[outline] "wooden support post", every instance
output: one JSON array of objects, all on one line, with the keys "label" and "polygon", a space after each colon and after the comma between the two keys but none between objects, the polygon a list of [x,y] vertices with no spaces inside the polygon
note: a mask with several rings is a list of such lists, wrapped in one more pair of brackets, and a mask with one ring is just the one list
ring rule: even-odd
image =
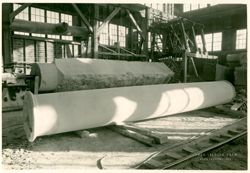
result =
[{"label": "wooden support post", "polygon": [[183,82],[186,83],[187,81],[187,66],[188,68],[187,63],[188,58],[186,54],[186,51],[185,51],[182,56],[183,56],[183,71],[184,69],[183,78]]},{"label": "wooden support post", "polygon": [[195,48],[195,52],[199,51],[198,50],[197,41],[196,40],[196,36],[195,32],[194,25],[192,25],[192,32],[194,43]]},{"label": "wooden support post", "polygon": [[2,27],[2,40],[4,44],[2,44],[3,66],[12,62],[12,43],[10,27],[10,14],[12,11],[12,4],[10,3],[3,3],[2,6]]},{"label": "wooden support post", "polygon": [[98,43],[99,45],[98,40],[98,27],[99,11],[99,6],[96,4],[94,4],[94,14],[93,29],[93,43],[92,47],[93,45],[92,54],[93,58],[96,58],[94,59],[98,58]]},{"label": "wooden support post", "polygon": [[128,14],[132,22],[135,26],[137,30],[140,34],[144,40],[145,40],[142,30],[138,24],[133,16],[127,8],[126,11]]},{"label": "wooden support post", "polygon": [[201,36],[203,47],[203,54],[207,54],[206,43],[203,29],[202,27],[201,32]]},{"label": "wooden support post", "polygon": [[33,3],[25,3],[22,5],[14,11],[10,13],[10,21],[12,21],[15,17],[17,15],[21,12],[27,7],[31,5]]},{"label": "wooden support post", "polygon": [[89,57],[93,56],[92,55],[91,53],[92,51],[92,39],[93,41],[92,37],[90,37],[88,38],[87,47],[86,56]]},{"label": "wooden support post", "polygon": [[100,33],[104,27],[108,24],[109,24],[109,23],[113,18],[120,10],[120,7],[116,7],[108,17],[106,18],[98,29],[97,33],[100,34]]},{"label": "wooden support post", "polygon": [[144,34],[143,38],[144,36],[143,45],[143,54],[146,55],[147,59],[146,57],[146,61],[149,61],[148,54],[148,36],[149,20],[149,13],[148,9],[150,8],[146,8],[145,11],[145,17],[143,21],[143,29],[142,27],[143,31],[143,36]]},{"label": "wooden support post", "polygon": [[183,21],[180,21],[182,32],[183,39],[185,48],[189,53],[190,51],[189,46],[187,40],[185,29]]},{"label": "wooden support post", "polygon": [[151,55],[150,53],[151,57],[150,57],[154,62],[154,56],[155,42],[155,35],[157,35],[153,32],[151,32],[151,38],[152,36],[151,45]]},{"label": "wooden support post", "polygon": [[92,27],[86,18],[81,11],[77,6],[76,4],[72,4],[72,5],[77,12],[81,19],[87,27],[91,33],[92,31],[93,33],[93,28]]}]

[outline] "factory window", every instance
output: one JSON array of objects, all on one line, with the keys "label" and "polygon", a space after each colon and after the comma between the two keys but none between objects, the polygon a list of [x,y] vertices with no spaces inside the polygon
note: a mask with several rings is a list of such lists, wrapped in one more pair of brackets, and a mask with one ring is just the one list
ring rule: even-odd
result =
[{"label": "factory window", "polygon": [[219,51],[221,50],[222,38],[222,33],[220,32],[216,33],[205,34],[206,47],[207,51]]},{"label": "factory window", "polygon": [[201,37],[201,35],[197,35],[196,37],[197,47],[198,48],[202,51],[203,51],[203,45]]},{"label": "factory window", "polygon": [[245,29],[240,29],[242,30],[237,30],[236,33],[236,49],[246,49],[247,41],[247,30]]},{"label": "factory window", "polygon": [[212,51],[212,34],[205,34],[206,47],[207,51]]},{"label": "factory window", "polygon": [[[31,7],[31,21],[37,22],[41,22],[44,23],[45,21],[45,11],[42,9],[35,8]],[[43,37],[45,37],[45,34],[33,34],[32,32],[32,36]]]},{"label": "factory window", "polygon": [[[222,33],[220,32],[216,33],[205,34],[206,47],[207,51],[219,51],[221,50],[222,42]],[[202,51],[203,51],[203,46],[202,42],[201,35],[197,35],[196,38],[197,43],[197,47]]]},{"label": "factory window", "polygon": [[[99,43],[105,45],[109,45],[109,33],[108,35],[109,31],[109,27],[107,23],[102,30],[101,30],[99,39]],[[101,26],[103,22],[100,22],[99,25]]]},{"label": "factory window", "polygon": [[185,12],[194,10],[198,9],[205,8],[209,5],[207,4],[183,4],[183,12]]},{"label": "factory window", "polygon": [[162,51],[162,36],[164,35],[155,35],[156,46],[155,47],[155,51]]},{"label": "factory window", "polygon": [[116,38],[118,37],[117,33],[118,35],[117,30],[117,25],[113,24],[110,24],[109,26],[110,40],[110,45],[114,45],[117,44],[118,39]]},{"label": "factory window", "polygon": [[[51,23],[55,24],[59,23],[59,13],[58,12],[48,11],[47,12],[47,23]],[[48,35],[48,38],[59,39],[60,39],[60,36],[58,35]]]},{"label": "factory window", "polygon": [[[27,6],[25,9],[15,16],[15,19],[28,20],[29,20],[29,11]],[[25,32],[19,32],[15,31],[14,34],[21,35],[27,35],[28,37],[29,33]],[[13,4],[13,9],[14,11],[20,7],[22,5],[17,4]]]},{"label": "factory window", "polygon": [[222,40],[222,33],[220,32],[216,33],[213,33],[213,47],[212,51],[220,51],[221,50]]},{"label": "factory window", "polygon": [[121,47],[126,47],[126,36],[128,33],[128,28],[127,28],[123,26],[119,26],[119,42]]},{"label": "factory window", "polygon": [[155,3],[149,4],[151,3],[145,3],[147,4],[143,4],[145,5],[153,9],[154,9],[164,12],[164,4],[162,3]]},{"label": "factory window", "polygon": [[151,49],[151,39],[152,41],[151,36],[151,32],[148,32],[148,48]]},{"label": "factory window", "polygon": [[[72,15],[65,14],[61,13],[61,22],[65,22],[66,23],[70,26],[72,26],[72,17],[73,19]],[[73,40],[73,36],[62,36],[62,39],[65,40]]]}]

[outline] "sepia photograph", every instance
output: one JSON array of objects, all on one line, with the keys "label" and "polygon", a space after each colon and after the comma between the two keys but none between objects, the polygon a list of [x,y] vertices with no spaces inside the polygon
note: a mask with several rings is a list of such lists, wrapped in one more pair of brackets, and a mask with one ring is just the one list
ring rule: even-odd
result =
[{"label": "sepia photograph", "polygon": [[240,2],[230,3],[191,2],[181,3],[169,1],[101,2],[82,1],[43,2],[7,1],[1,3],[2,15],[1,19],[2,33],[1,37],[2,49],[1,67],[2,93],[2,169],[6,171],[65,170],[127,170],[131,171],[142,170],[220,170],[229,171],[233,170],[244,171],[248,170],[247,113],[247,34],[247,3]]}]

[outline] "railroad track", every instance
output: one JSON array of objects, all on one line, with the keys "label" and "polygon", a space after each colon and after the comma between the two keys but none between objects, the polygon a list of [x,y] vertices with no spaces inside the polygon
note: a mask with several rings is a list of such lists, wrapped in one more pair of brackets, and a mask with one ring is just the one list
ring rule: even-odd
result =
[{"label": "railroad track", "polygon": [[247,134],[247,118],[245,117],[230,125],[226,126],[221,129],[212,131],[209,135],[201,137],[197,139],[191,140],[178,146],[171,148],[164,149],[155,153],[148,158],[144,161],[136,166],[135,168],[140,169],[168,169],[189,160],[202,154],[206,152],[219,147],[242,136]]}]

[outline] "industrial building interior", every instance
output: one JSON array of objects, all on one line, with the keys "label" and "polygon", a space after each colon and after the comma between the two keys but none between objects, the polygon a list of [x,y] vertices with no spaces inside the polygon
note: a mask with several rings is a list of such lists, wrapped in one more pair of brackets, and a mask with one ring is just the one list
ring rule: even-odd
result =
[{"label": "industrial building interior", "polygon": [[247,146],[247,4],[175,4],[166,2],[146,4],[110,3],[2,3],[2,168],[8,170],[63,169],[100,170],[143,170],[247,170],[248,151]]}]

